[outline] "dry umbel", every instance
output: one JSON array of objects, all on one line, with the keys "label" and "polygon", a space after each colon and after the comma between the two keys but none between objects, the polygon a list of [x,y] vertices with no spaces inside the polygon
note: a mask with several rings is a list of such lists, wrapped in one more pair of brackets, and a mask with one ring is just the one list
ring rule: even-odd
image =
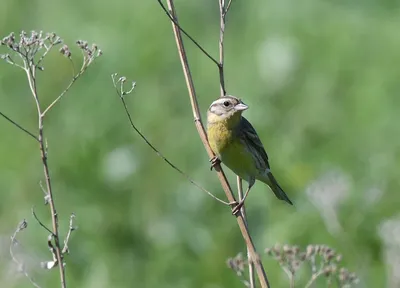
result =
[{"label": "dry umbel", "polygon": [[[342,266],[342,255],[337,253],[335,250],[326,245],[308,245],[303,251],[299,246],[286,244],[284,245],[277,244],[272,247],[265,249],[266,255],[277,261],[282,269],[288,277],[290,282],[290,287],[295,287],[296,276],[301,268],[306,264],[310,267],[311,276],[304,287],[306,288],[310,287],[319,279],[325,278],[327,287],[331,287],[333,283],[337,283],[337,287],[351,287],[360,282],[355,273],[351,272]],[[243,283],[248,287],[248,281],[244,275],[248,265],[248,260],[240,253],[233,258],[228,259],[227,263],[229,268],[233,269]]]}]

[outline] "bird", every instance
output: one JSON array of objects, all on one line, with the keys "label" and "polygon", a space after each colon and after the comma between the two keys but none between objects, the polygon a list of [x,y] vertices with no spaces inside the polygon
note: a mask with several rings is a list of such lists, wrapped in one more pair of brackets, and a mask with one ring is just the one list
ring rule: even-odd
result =
[{"label": "bird", "polygon": [[248,187],[242,200],[233,207],[233,214],[237,214],[240,210],[251,189],[257,180],[267,184],[278,199],[285,201],[291,205],[293,204],[272,174],[268,156],[262,143],[254,128],[248,120],[241,114],[249,108],[242,100],[234,96],[226,95],[214,101],[209,107],[207,113],[207,137],[211,148],[216,157],[210,160],[212,169],[216,164],[221,162],[225,165],[237,175],[248,183]]}]

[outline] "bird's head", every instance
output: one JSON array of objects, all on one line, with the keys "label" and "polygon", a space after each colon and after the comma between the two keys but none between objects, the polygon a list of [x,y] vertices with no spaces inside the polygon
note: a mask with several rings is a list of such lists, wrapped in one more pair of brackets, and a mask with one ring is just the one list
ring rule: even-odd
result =
[{"label": "bird's head", "polygon": [[214,101],[210,106],[207,113],[207,123],[215,123],[221,121],[230,121],[231,118],[232,122],[235,119],[240,120],[241,115],[243,111],[248,109],[248,106],[241,101],[240,99],[233,96],[224,96]]}]

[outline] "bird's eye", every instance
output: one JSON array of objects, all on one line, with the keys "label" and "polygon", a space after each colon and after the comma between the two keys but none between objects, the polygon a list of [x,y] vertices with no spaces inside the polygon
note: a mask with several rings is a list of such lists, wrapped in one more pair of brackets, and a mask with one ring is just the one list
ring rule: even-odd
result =
[{"label": "bird's eye", "polygon": [[228,101],[226,101],[222,104],[226,107],[228,107],[230,104],[230,102]]}]

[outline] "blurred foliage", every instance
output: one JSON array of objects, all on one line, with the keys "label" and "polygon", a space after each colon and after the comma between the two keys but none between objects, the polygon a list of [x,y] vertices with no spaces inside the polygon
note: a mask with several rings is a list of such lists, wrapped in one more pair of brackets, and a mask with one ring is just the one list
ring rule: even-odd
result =
[{"label": "blurred foliage", "polygon": [[[70,287],[242,287],[242,283],[225,264],[227,258],[246,249],[231,211],[199,191],[164,163],[131,131],[119,100],[113,89],[110,75],[115,72],[137,81],[137,87],[128,100],[135,123],[166,156],[209,190],[224,197],[214,172],[210,172],[208,160],[194,127],[189,102],[170,23],[156,1],[46,1],[20,1],[2,0],[0,12],[0,36],[23,30],[54,31],[70,44],[81,38],[98,44],[105,54],[74,86],[58,106],[48,114],[45,125],[49,148],[49,161],[62,233],[67,233],[70,212],[76,212],[78,230],[72,235],[67,260],[67,279]],[[251,232],[259,252],[277,242],[305,246],[311,243],[323,243],[342,253],[344,266],[357,274],[363,287],[399,287],[400,239],[398,164],[400,160],[399,106],[400,2],[391,0],[380,1],[280,0],[234,1],[227,18],[226,37],[226,83],[228,93],[241,97],[251,108],[245,114],[256,128],[268,151],[275,174],[295,204],[294,208],[276,200],[265,185],[257,184],[246,202]],[[22,252],[33,264],[48,259],[47,233],[34,222],[29,211],[34,204],[43,222],[50,224],[48,208],[43,206],[42,192],[38,184],[43,175],[37,143],[5,120],[0,118],[0,187],[1,279],[2,287],[32,287],[14,270],[8,251],[10,237],[21,220],[26,217],[29,226],[18,237],[24,248]],[[5,63],[0,64],[0,110],[31,131],[37,131],[36,111],[23,72]],[[176,1],[180,22],[213,56],[218,54],[218,1],[181,1]],[[193,44],[185,40],[201,107],[205,114],[207,107],[218,95],[218,70]],[[37,77],[42,105],[50,104],[70,80],[71,69],[67,60],[54,51],[43,63],[45,70]],[[287,287],[287,279],[276,261],[264,257],[265,268],[274,287]],[[31,273],[43,287],[58,287],[58,271],[44,271],[32,264]],[[235,176],[228,172],[233,184]]]}]

